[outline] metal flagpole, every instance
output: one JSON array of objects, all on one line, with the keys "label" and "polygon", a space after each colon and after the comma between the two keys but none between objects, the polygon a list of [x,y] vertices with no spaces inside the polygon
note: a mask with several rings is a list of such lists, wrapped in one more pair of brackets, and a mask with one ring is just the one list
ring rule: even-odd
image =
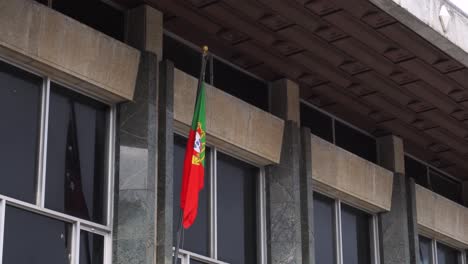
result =
[{"label": "metal flagpole", "polygon": [[[183,231],[183,212],[182,208],[180,208],[179,213],[179,219],[177,235],[176,240],[176,245],[173,257],[173,264],[177,264],[178,257],[180,246],[181,239]],[[203,47],[202,60],[200,78],[197,87],[197,89],[196,97],[197,99],[200,92],[202,83],[205,79],[206,64],[208,57],[208,48],[209,47],[205,46]],[[210,71],[212,72],[212,63],[211,61]],[[195,108],[196,106],[196,101],[195,103]],[[212,79],[212,75],[210,78]]]}]

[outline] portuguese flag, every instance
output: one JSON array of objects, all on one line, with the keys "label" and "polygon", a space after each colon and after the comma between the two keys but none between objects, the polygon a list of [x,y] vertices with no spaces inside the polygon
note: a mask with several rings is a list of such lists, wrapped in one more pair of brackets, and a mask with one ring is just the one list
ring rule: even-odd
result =
[{"label": "portuguese flag", "polygon": [[196,100],[195,109],[186,149],[184,162],[181,197],[181,208],[183,211],[183,227],[186,229],[190,227],[194,222],[197,215],[199,192],[202,190],[204,183],[205,153],[206,133],[206,113],[205,108],[206,104],[205,99],[205,87],[203,78],[201,78]]}]

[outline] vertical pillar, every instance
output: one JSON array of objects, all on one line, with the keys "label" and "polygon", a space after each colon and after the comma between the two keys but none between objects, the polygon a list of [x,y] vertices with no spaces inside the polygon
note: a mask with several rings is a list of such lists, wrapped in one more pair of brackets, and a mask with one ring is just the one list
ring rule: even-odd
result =
[{"label": "vertical pillar", "polygon": [[[268,263],[277,264],[302,263],[301,229],[300,192],[300,131],[298,123],[298,112],[294,113],[294,108],[299,109],[289,102],[294,102],[293,93],[298,94],[298,86],[292,82],[287,80],[281,80],[272,84],[271,95],[271,112],[281,118],[285,119],[285,127],[282,146],[280,164],[266,167],[266,194],[267,216],[267,227]],[[294,99],[298,105],[298,96]]]},{"label": "vertical pillar", "polygon": [[[158,41],[153,37],[154,31],[159,32],[162,37],[162,14],[146,6],[142,6],[130,11],[128,15],[127,36],[127,42],[141,50],[141,55],[135,92],[133,101],[120,104],[117,109],[117,132],[115,189],[114,210],[113,263],[124,264],[151,264],[156,263],[156,214],[157,174],[158,138],[157,84],[158,78],[158,58],[161,54],[157,47],[162,48],[162,38]],[[161,21],[159,27],[155,26],[154,21]],[[143,19],[139,18],[143,11]]]},{"label": "vertical pillar", "polygon": [[404,149],[402,139],[392,135],[378,138],[379,160],[379,164],[385,168],[394,172],[391,211],[379,215],[379,221],[381,253],[382,263],[387,264],[414,264],[418,263],[419,254],[417,254],[418,238],[416,228],[416,215],[415,206],[414,185],[405,177],[404,154]]},{"label": "vertical pillar", "polygon": [[174,132],[173,127],[173,116],[174,94],[173,86],[174,70],[174,66],[172,62],[164,61],[160,65],[159,99],[159,116],[158,139],[159,148],[158,169],[158,185],[157,208],[157,264],[172,264],[173,230],[173,141]]}]

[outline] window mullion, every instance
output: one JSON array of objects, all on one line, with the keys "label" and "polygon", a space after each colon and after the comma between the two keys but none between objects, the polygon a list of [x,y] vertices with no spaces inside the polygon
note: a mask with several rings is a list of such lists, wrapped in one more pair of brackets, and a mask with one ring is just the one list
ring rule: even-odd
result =
[{"label": "window mullion", "polygon": [[217,163],[217,150],[214,146],[211,151],[210,164],[210,221],[210,254],[212,258],[217,259]]},{"label": "window mullion", "polygon": [[36,205],[40,207],[44,207],[45,202],[45,187],[47,152],[48,126],[49,107],[50,91],[50,78],[45,78],[43,83],[41,103],[41,110],[40,133],[39,145],[38,166],[37,175],[36,198]]},{"label": "window mullion", "polygon": [[342,241],[342,237],[341,208],[341,203],[339,200],[335,200],[335,238],[336,256],[337,264],[343,264],[343,256]]},{"label": "window mullion", "polygon": [[380,249],[379,245],[380,245],[379,239],[378,226],[378,216],[376,215],[372,215],[371,224],[371,235],[372,249],[371,247],[372,253],[372,260],[374,264],[376,264],[380,263]]},{"label": "window mullion", "polygon": [[432,241],[432,264],[438,264],[438,257],[437,246],[437,242],[434,238]]},{"label": "window mullion", "polygon": [[6,201],[0,199],[0,263],[4,263],[2,262],[3,254],[3,246],[4,234],[5,216],[6,205]]},{"label": "window mullion", "polygon": [[110,108],[109,114],[109,127],[107,132],[108,138],[107,142],[108,146],[107,151],[108,151],[107,156],[108,165],[107,170],[107,198],[106,202],[107,210],[107,218],[106,222],[107,226],[112,227],[113,211],[113,203],[114,195],[113,197],[114,189],[114,179],[113,174],[114,176],[115,160],[115,146],[116,124],[116,107],[115,105]]},{"label": "window mullion", "polygon": [[81,226],[80,222],[76,222],[73,226],[72,244],[72,248],[71,252],[72,256],[71,261],[72,264],[79,264],[80,240],[80,234]]},{"label": "window mullion", "polygon": [[257,239],[259,243],[257,243],[259,251],[259,263],[263,264],[267,263],[266,250],[266,239],[267,241],[266,232],[266,206],[265,201],[266,197],[265,188],[265,171],[264,167],[259,169],[257,192],[258,215],[257,226],[258,230],[259,230]]}]

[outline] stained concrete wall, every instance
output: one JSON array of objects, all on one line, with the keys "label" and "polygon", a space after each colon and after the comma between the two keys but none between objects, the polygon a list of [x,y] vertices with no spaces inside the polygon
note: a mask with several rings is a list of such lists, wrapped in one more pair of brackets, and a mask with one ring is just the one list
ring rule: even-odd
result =
[{"label": "stained concrete wall", "polygon": [[421,233],[427,236],[435,238],[457,247],[464,248],[468,247],[468,208],[464,207],[421,186],[416,185],[416,196],[417,218],[418,226]]},{"label": "stained concrete wall", "polygon": [[312,175],[314,188],[321,191],[373,212],[390,211],[391,205],[393,178],[394,173],[375,164],[363,159],[316,136],[311,135],[311,141]]},{"label": "stained concrete wall", "polygon": [[[277,164],[280,160],[280,156],[283,137],[284,121],[268,113],[207,84],[206,88],[207,104],[206,108],[207,128],[207,141],[220,149],[236,157],[249,160],[259,165]],[[187,133],[192,120],[198,79],[195,78],[175,68],[174,73],[174,129],[179,132]]]},{"label": "stained concrete wall", "polygon": [[[447,0],[369,0],[385,11],[397,19],[402,23],[439,48],[468,67],[468,39],[465,34],[468,30],[468,16]],[[442,23],[440,16],[442,6],[446,7],[450,15],[447,20],[447,24]]]},{"label": "stained concrete wall", "polygon": [[112,102],[132,99],[135,87],[139,62],[140,52],[127,45],[59,13],[45,6],[29,0],[0,0],[0,57],[4,58],[34,69],[84,91]]}]

